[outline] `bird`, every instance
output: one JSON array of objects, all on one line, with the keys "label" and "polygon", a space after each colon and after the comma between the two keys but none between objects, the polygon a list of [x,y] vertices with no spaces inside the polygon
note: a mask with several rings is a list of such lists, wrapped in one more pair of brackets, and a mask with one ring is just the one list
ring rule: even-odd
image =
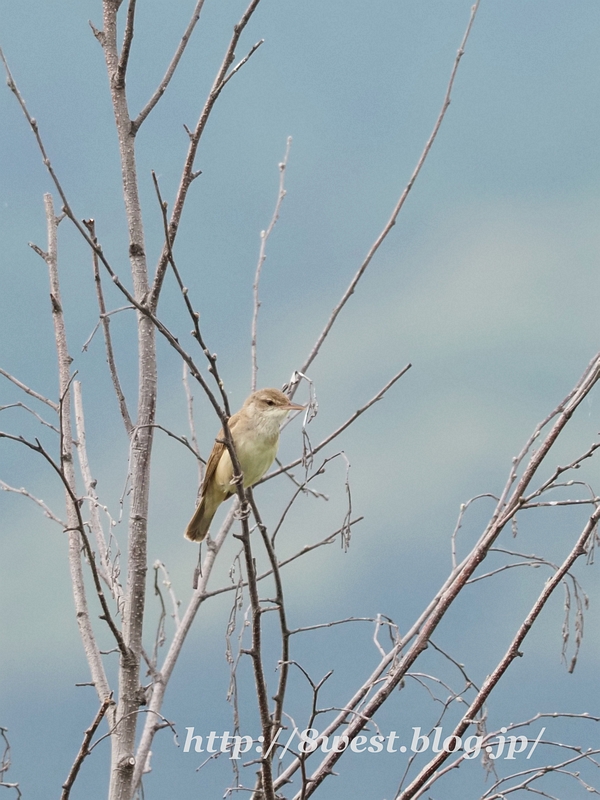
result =
[{"label": "bird", "polygon": [[[251,487],[261,479],[274,461],[278,449],[280,425],[291,410],[303,410],[304,406],[293,403],[282,391],[272,388],[264,388],[250,394],[239,411],[230,418],[228,423],[237,456],[243,475],[243,488]],[[213,518],[220,504],[237,492],[233,481],[234,471],[230,455],[224,441],[224,434],[221,428],[208,460],[197,507],[185,531],[184,537],[194,542],[203,542],[208,532]]]}]

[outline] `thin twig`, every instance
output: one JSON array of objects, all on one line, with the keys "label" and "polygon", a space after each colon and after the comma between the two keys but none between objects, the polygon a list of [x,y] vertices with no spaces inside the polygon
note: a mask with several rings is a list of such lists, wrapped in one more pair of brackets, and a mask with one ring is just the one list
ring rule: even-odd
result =
[{"label": "thin twig", "polygon": [[[353,617],[343,618],[345,619],[331,621],[324,623],[317,623],[317,624],[300,627],[289,631],[289,635],[293,635],[310,631],[330,628],[339,625],[356,622],[366,622],[378,624],[379,622],[378,618],[368,617]],[[381,623],[385,625],[390,623]]]},{"label": "thin twig", "polygon": [[21,408],[31,414],[43,425],[49,428],[55,432],[55,433],[59,433],[59,429],[55,426],[45,420],[36,412],[25,404],[20,402],[15,402],[0,407],[0,412],[12,408]]},{"label": "thin twig", "polygon": [[57,516],[44,502],[44,501],[36,497],[24,488],[16,488],[11,486],[2,480],[0,480],[0,488],[4,491],[16,493],[28,498],[38,505],[44,512],[45,516],[46,516],[63,527],[63,529],[67,527],[66,523]]},{"label": "thin twig", "polygon": [[151,426],[155,429],[161,430],[166,433],[169,437],[174,439],[179,442],[192,452],[195,457],[199,463],[204,464],[206,463],[205,459],[204,459],[199,455],[194,446],[192,446],[185,436],[180,436],[174,433],[164,426],[155,423]]},{"label": "thin twig", "polygon": [[280,210],[286,193],[285,186],[285,176],[292,140],[291,136],[287,138],[286,148],[283,160],[279,164],[279,182],[278,193],[274,211],[270,222],[266,230],[261,231],[260,237],[261,241],[257,266],[253,286],[253,313],[251,329],[251,361],[252,365],[251,384],[251,392],[256,391],[258,366],[257,361],[257,326],[259,309],[261,304],[259,298],[259,285],[262,267],[266,258],[266,248],[267,242],[279,218]]},{"label": "thin twig", "polygon": [[333,461],[339,457],[342,457],[343,453],[339,452],[331,456],[324,459],[319,468],[314,471],[313,474],[306,478],[303,483],[298,483],[296,491],[293,494],[282,512],[278,521],[274,528],[271,538],[271,542],[274,547],[276,538],[287,516],[298,497],[307,490],[309,483],[325,473],[325,468],[329,462]]},{"label": "thin twig", "polygon": [[94,536],[100,557],[99,573],[109,588],[120,610],[123,606],[123,591],[118,579],[118,572],[111,563],[109,550],[100,520],[99,510],[100,506],[95,489],[96,483],[92,475],[87,452],[85,422],[80,381],[75,381],[73,385],[73,393],[77,438],[76,447],[81,471],[90,503],[91,528]]},{"label": "thin twig", "polygon": [[117,313],[127,310],[134,310],[133,306],[128,305],[113,310],[108,312],[100,316],[93,329],[92,332],[88,338],[84,343],[81,348],[82,352],[86,352],[88,349],[95,335],[103,321],[104,316],[109,317]]},{"label": "thin twig", "polygon": [[[157,177],[153,170],[152,176],[155,189],[161,210],[168,259],[180,289],[185,304],[194,327],[192,334],[199,344],[209,363],[208,370],[213,376],[219,388],[223,404],[224,412],[216,406],[215,407],[226,431],[227,422],[231,414],[228,397],[218,371],[216,354],[211,352],[204,341],[199,324],[200,314],[194,309],[190,300],[188,291],[184,284],[174,259],[167,216],[167,204],[162,197]],[[193,371],[194,377],[199,378]],[[177,341],[173,336],[173,342]]]},{"label": "thin twig", "polygon": [[[370,400],[356,411],[340,426],[333,432],[320,442],[317,446],[312,448],[311,452],[313,456],[338,436],[356,420],[361,415],[375,403],[380,400],[389,389],[411,368],[412,364],[408,364],[399,372]],[[302,463],[303,458],[299,458],[269,473],[254,485],[257,485],[271,479],[284,472]]]},{"label": "thin twig", "polygon": [[56,412],[58,412],[59,408],[58,404],[27,386],[2,368],[0,368],[0,374],[5,377],[24,392],[42,402],[52,408]]},{"label": "thin twig", "polygon": [[451,94],[460,61],[465,51],[465,47],[471,31],[479,5],[481,0],[477,0],[471,10],[469,22],[454,62],[442,107],[430,136],[411,176],[398,201],[388,221],[379,235],[338,303],[333,310],[323,330],[319,336],[309,355],[299,371],[305,373],[318,354],[323,343],[341,311],[355,290],[358,283],[377,251],[396,223],[397,218],[426,160],[437,135],[451,101]]},{"label": "thin twig", "polygon": [[[312,545],[305,545],[302,549],[286,559],[279,562],[279,569],[285,566],[312,551],[326,545],[332,544],[339,536],[344,529],[340,528]],[[237,584],[223,587],[210,591],[206,591],[203,595],[203,599],[207,599],[214,596],[232,591],[236,588]],[[257,576],[257,581],[259,582],[272,575],[272,569],[269,569]],[[354,525],[363,520],[364,516],[360,516],[351,521],[350,525]],[[242,582],[242,586],[246,586],[247,582]]]},{"label": "thin twig", "polygon": [[[239,664],[243,655],[242,641],[248,624],[247,616],[249,609],[244,615],[237,639],[237,654],[233,655],[232,637],[236,630],[238,613],[242,609],[243,601],[243,590],[242,586],[243,576],[240,558],[241,551],[235,557],[228,573],[233,582],[236,570],[239,576],[235,584],[236,588],[225,632],[225,656],[230,668],[230,675],[227,693],[227,700],[232,707],[233,715],[234,732],[238,733],[240,728],[239,702],[237,673]],[[239,781],[239,775],[236,771],[236,781]],[[238,769],[236,764],[234,770]]]},{"label": "thin twig", "polygon": [[583,373],[580,379],[569,393],[554,410],[547,415],[536,427],[517,456],[513,458],[512,468],[502,493],[501,493],[494,519],[499,515],[505,506],[511,490],[518,476],[518,469],[534,444],[541,435],[544,428],[553,420],[563,414],[573,400],[580,396],[584,384],[588,381],[599,356],[595,355],[589,363],[587,368]]},{"label": "thin twig", "polygon": [[173,76],[197,22],[204,4],[204,0],[198,0],[191,18],[179,44],[163,78],[152,96],[133,122],[132,123],[133,128],[137,131],[141,125],[156,105],[166,90]]},{"label": "thin twig", "polygon": [[[234,28],[233,33],[222,62],[200,115],[194,131],[190,133],[190,142],[183,169],[169,224],[169,234],[167,239],[171,248],[176,237],[183,209],[189,188],[199,173],[194,172],[194,163],[198,147],[200,141],[213,108],[225,84],[229,69],[235,58],[235,50],[241,35],[261,0],[251,0],[246,10]],[[157,266],[148,305],[153,310],[157,309],[158,300],[169,259],[168,246],[165,244]]]},{"label": "thin twig", "polygon": [[233,67],[223,80],[221,86],[221,90],[229,81],[248,61],[260,46],[264,43],[264,39],[261,39],[251,47],[250,51],[241,59],[235,67]]},{"label": "thin twig", "polygon": [[183,371],[183,375],[182,380],[186,396],[188,417],[188,422],[190,430],[190,435],[192,443],[192,448],[197,458],[198,470],[198,489],[200,489],[204,475],[204,471],[203,467],[206,462],[200,455],[200,451],[196,431],[194,413],[194,398],[190,388],[188,377],[188,366],[184,360],[182,365]]},{"label": "thin twig", "polygon": [[89,754],[89,746],[92,738],[110,705],[114,703],[111,693],[102,703],[91,725],[85,732],[84,738],[77,756],[69,772],[69,774],[65,782],[62,786],[61,800],[68,800],[71,789],[76,779],[81,766],[84,760]]},{"label": "thin twig", "polygon": [[81,536],[83,543],[83,548],[86,554],[91,569],[97,595],[102,607],[103,613],[101,618],[106,621],[112,633],[123,656],[129,657],[129,651],[125,644],[121,633],[114,622],[101,585],[98,569],[95,563],[94,554],[88,539],[81,514],[78,499],[71,489],[61,468],[52,458],[37,439],[33,443],[20,436],[16,436],[0,430],[0,438],[6,438],[22,444],[43,457],[58,475],[68,495],[70,502],[76,511],[77,519],[77,530]]},{"label": "thin twig", "polygon": [[487,497],[494,499],[498,503],[500,498],[490,493],[481,493],[471,498],[465,503],[461,504],[459,515],[453,532],[451,538],[451,549],[452,565],[453,569],[457,567],[456,552],[456,541],[458,532],[462,526],[464,515],[472,503],[482,498]]},{"label": "thin twig", "polygon": [[[557,764],[549,764],[539,767],[535,767],[517,772],[499,779],[487,790],[481,795],[480,800],[506,800],[507,795],[521,791],[527,791],[548,798],[559,799],[539,789],[532,788],[531,784],[549,774],[555,773],[565,775],[573,778],[581,784],[588,792],[598,795],[598,791],[581,780],[579,771],[575,772],[569,771],[564,768],[583,760],[589,761],[598,767],[597,761],[590,756],[599,754],[600,750],[590,750],[583,753],[581,752]],[[518,784],[503,787],[499,793],[495,791],[508,781],[517,778],[526,778]],[[561,743],[545,742],[543,744],[553,744],[564,747]],[[440,774],[455,766],[453,764],[444,770]],[[580,749],[575,747],[570,749]]]},{"label": "thin twig", "polygon": [[167,588],[172,605],[172,611],[171,616],[174,620],[176,629],[180,627],[181,621],[179,615],[179,610],[180,602],[177,598],[167,569],[163,562],[157,560],[153,566],[156,571],[161,570],[163,577],[163,585]]},{"label": "thin twig", "polygon": [[282,723],[283,710],[288,674],[288,665],[290,646],[290,631],[287,624],[284,596],[279,562],[271,540],[257,508],[251,488],[248,492],[248,499],[265,547],[272,570],[276,592],[274,600],[278,612],[281,640],[281,653],[278,689],[273,697],[275,705],[271,721],[271,739]]},{"label": "thin twig", "polygon": [[134,24],[136,0],[129,0],[126,19],[126,23],[121,51],[117,67],[116,76],[116,80],[119,85],[123,86],[125,82],[125,78],[134,34]]},{"label": "thin twig", "polygon": [[[69,204],[62,186],[55,172],[41,137],[36,119],[32,117],[28,110],[25,102],[15,82],[3,52],[0,47],[0,59],[4,66],[7,76],[7,86],[13,93],[22,110],[33,133],[42,157],[43,162],[60,196],[63,207],[65,213],[89,244],[98,254],[103,263],[107,263],[100,247],[94,244],[83,226],[74,214]],[[34,396],[58,410],[58,406],[40,395],[29,391]],[[47,254],[34,244],[30,246],[46,261]],[[25,387],[21,386],[25,391],[28,391]],[[7,374],[3,373],[11,379]]]},{"label": "thin twig", "polygon": [[[297,488],[303,487],[303,490],[314,497],[320,499],[327,501],[331,498],[324,493],[307,486],[296,478],[294,474],[289,469],[283,473]],[[276,463],[278,467],[283,468],[282,462],[277,457],[274,463]]]},{"label": "thin twig", "polygon": [[484,580],[508,570],[519,567],[528,567],[539,568],[543,563],[551,566],[550,563],[542,560],[530,561],[518,562],[507,564],[475,577],[468,580],[465,585],[470,585],[480,581]]},{"label": "thin twig", "polygon": [[4,779],[11,766],[11,746],[7,735],[8,729],[4,727],[0,726],[0,737],[4,743],[4,749],[0,761],[0,787],[15,789],[17,796],[17,800],[19,800],[22,796],[18,783],[14,782],[8,783]]},{"label": "thin twig", "polygon": [[[149,709],[140,708],[128,713],[128,717],[136,716],[144,714],[149,716],[153,715],[161,721],[157,724],[157,729],[170,728],[174,735],[175,742],[177,743],[178,737],[174,723],[170,721],[162,715]],[[104,740],[112,735],[117,728],[124,722],[126,716],[123,716],[104,734],[95,741],[89,748],[90,753]]]},{"label": "thin twig", "polygon": [[[107,360],[113,385],[127,434],[131,437],[133,430],[133,425],[128,409],[126,399],[121,387],[115,360],[110,329],[110,317],[106,310],[99,266],[97,249],[92,249],[92,255],[93,269],[97,298],[104,335]],[[98,243],[95,231],[95,223],[93,219],[83,220],[91,239],[97,247]],[[131,4],[135,5],[134,0]]]},{"label": "thin twig", "polygon": [[589,447],[587,451],[567,465],[557,467],[552,476],[548,479],[534,492],[525,498],[526,503],[530,504],[532,500],[548,490],[554,488],[558,485],[565,486],[569,486],[582,483],[578,481],[569,481],[564,484],[556,484],[556,480],[562,474],[568,471],[578,468],[582,462],[592,456],[600,446],[600,442],[596,442]]}]

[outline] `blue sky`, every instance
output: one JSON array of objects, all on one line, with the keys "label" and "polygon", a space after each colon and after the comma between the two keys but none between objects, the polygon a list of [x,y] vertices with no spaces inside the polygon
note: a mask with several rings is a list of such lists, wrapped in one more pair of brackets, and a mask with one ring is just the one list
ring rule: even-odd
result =
[{"label": "blue sky", "polygon": [[[319,442],[410,360],[412,370],[338,442],[349,458],[354,513],[364,515],[346,555],[336,545],[290,570],[286,591],[295,625],[385,612],[405,630],[450,570],[450,538],[460,505],[477,493],[500,491],[514,457],[535,425],[566,395],[598,348],[598,8],[595,2],[482,2],[457,78],[451,106],[425,166],[395,226],[310,370],[321,405],[310,436]],[[261,232],[271,218],[287,136],[293,136],[282,214],[268,247],[261,286],[258,385],[281,386],[300,364],[393,208],[432,130],[471,8],[467,2],[262,2],[239,45],[239,58],[260,38],[266,41],[222,93],[197,155],[201,175],[191,191],[174,251],[236,409],[249,391],[251,292]],[[0,562],[2,698],[0,725],[8,726],[13,746],[11,774],[33,800],[58,791],[96,707],[90,690],[73,685],[89,679],[73,617],[64,534],[23,498],[2,492],[2,556]],[[94,217],[102,244],[120,275],[127,276],[127,252],[117,147],[101,50],[87,23],[102,24],[100,3],[22,1],[4,9],[0,43],[78,217]],[[0,281],[1,366],[47,395],[57,394],[45,265],[26,243],[45,244],[43,193],[53,188],[12,93],[0,90]],[[155,169],[165,198],[172,203],[188,139],[182,124],[193,125],[244,3],[208,1],[174,83],[138,136],[139,172],[150,266],[162,247],[162,228],[149,174]],[[88,251],[65,222],[60,227],[60,268],[69,342],[83,385],[94,474],[114,515],[123,486],[127,445],[111,390],[99,335],[86,353],[80,352],[97,319]],[[577,574],[592,599],[578,669],[569,676],[560,662],[562,597],[543,614],[522,659],[507,674],[490,709],[492,727],[550,709],[598,713],[595,685],[600,650],[596,567],[578,566]],[[452,612],[439,638],[481,680],[492,668],[546,577],[528,569],[503,574]],[[219,599],[196,620],[164,707],[180,728],[225,729],[230,722],[223,637],[231,599]],[[197,473],[191,456],[171,440],[156,438],[148,557],[166,562],[181,600],[187,600],[195,557],[181,533],[193,509]],[[151,0],[139,4],[128,87],[132,112],[137,113],[158,83],[192,11],[188,1],[168,7]],[[336,668],[327,702],[338,706],[375,659],[370,630],[308,637],[300,655],[318,675]],[[163,731],[145,797],[160,798],[175,787],[182,798],[224,790],[225,768],[195,773],[197,762],[177,749]],[[558,561],[565,556],[586,512],[544,512],[522,520],[516,543],[507,532],[505,546]],[[337,526],[345,510],[341,460],[322,479],[329,503],[304,501],[282,537],[283,552]],[[322,795],[337,799],[358,785],[373,797],[392,797],[401,771],[390,759],[365,765],[349,759]],[[48,471],[14,445],[0,445],[0,477],[61,509],[62,495]],[[187,423],[179,360],[160,342],[159,422],[185,434]],[[597,392],[580,409],[547,469],[573,459],[595,440],[599,424]],[[383,728],[430,724],[430,710],[417,690],[408,690],[382,713]],[[133,404],[137,370],[127,311],[112,318],[123,384]],[[105,755],[100,746],[83,771],[72,797],[105,797]],[[168,280],[159,311],[190,349],[189,322],[173,282]],[[272,483],[256,492],[270,525],[285,504],[288,487]],[[445,799],[475,793],[482,773],[472,764],[443,789]],[[492,505],[481,500],[463,529],[462,551],[481,531]],[[0,428],[39,434],[20,409],[3,410]],[[199,400],[199,436],[206,452],[217,430],[209,408]],[[587,748],[597,742],[597,733],[564,724],[555,734]],[[292,457],[301,445],[298,421],[282,435],[282,455]],[[22,399],[7,382],[0,384],[0,406]],[[219,577],[224,582],[235,545],[229,542]],[[115,289],[106,288],[111,309],[123,304]],[[598,472],[592,461],[584,474],[593,486]],[[348,663],[337,655],[361,641]],[[305,699],[299,682],[294,708]]]}]

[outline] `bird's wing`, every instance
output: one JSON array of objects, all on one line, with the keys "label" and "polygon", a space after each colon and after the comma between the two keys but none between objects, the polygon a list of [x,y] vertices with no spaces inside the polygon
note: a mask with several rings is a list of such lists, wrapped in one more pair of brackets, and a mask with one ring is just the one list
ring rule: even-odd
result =
[{"label": "bird's wing", "polygon": [[[224,442],[224,432],[221,428],[217,436],[207,463],[201,492],[201,496],[204,496],[206,489],[211,482],[224,451],[226,450],[226,446]],[[232,434],[239,419],[239,412],[231,417],[229,421],[229,428]]]},{"label": "bird's wing", "polygon": [[214,475],[222,455],[225,449],[225,445],[223,441],[224,433],[222,429],[221,429],[214,444],[206,466],[206,469],[202,486],[201,496],[204,496],[206,489],[209,485]]}]

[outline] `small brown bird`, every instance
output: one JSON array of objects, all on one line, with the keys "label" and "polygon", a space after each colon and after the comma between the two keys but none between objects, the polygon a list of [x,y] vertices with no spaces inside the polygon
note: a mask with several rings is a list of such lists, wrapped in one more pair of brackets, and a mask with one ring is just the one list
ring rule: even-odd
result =
[{"label": "small brown bird", "polygon": [[[286,395],[274,388],[266,388],[252,393],[246,400],[240,410],[230,418],[229,425],[237,457],[242,470],[244,487],[250,487],[260,480],[274,461],[278,449],[280,425],[290,410],[303,410],[303,406],[292,403]],[[233,466],[229,453],[223,440],[224,434],[221,428],[208,460],[199,503],[194,514],[185,531],[185,537],[192,541],[201,542],[206,536],[213,518],[220,504],[237,491],[233,482]]]}]

